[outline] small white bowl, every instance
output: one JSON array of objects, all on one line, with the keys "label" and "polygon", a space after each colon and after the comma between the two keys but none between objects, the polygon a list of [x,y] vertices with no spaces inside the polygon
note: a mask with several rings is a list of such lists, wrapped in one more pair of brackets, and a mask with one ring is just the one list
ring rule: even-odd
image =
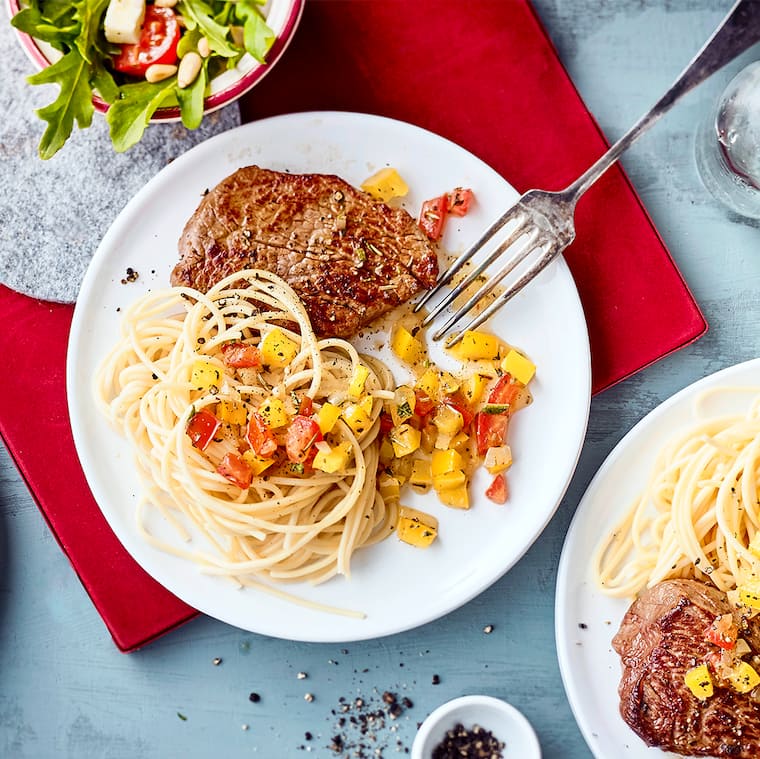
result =
[{"label": "small white bowl", "polygon": [[466,728],[471,728],[476,724],[492,733],[494,737],[504,744],[503,755],[504,759],[540,759],[541,755],[540,745],[534,730],[526,718],[517,709],[501,699],[483,695],[470,695],[454,699],[445,703],[433,711],[423,722],[412,745],[411,759],[431,759],[433,750],[443,739],[447,731],[460,723]]},{"label": "small white bowl", "polygon": [[[235,68],[222,72],[209,82],[209,90],[204,103],[204,115],[211,113],[236,100],[253,88],[273,67],[284,53],[295,33],[304,10],[305,0],[268,0],[263,8],[268,24],[277,37],[267,55],[267,63],[258,63],[248,52],[243,56]],[[14,30],[23,50],[38,69],[42,70],[60,57],[61,53],[45,43],[15,29]],[[175,122],[180,120],[179,106],[158,107],[151,118],[151,122]],[[22,8],[23,0],[5,0],[9,14],[12,18]],[[108,110],[108,104],[95,94],[93,104],[96,110],[103,113]]]}]

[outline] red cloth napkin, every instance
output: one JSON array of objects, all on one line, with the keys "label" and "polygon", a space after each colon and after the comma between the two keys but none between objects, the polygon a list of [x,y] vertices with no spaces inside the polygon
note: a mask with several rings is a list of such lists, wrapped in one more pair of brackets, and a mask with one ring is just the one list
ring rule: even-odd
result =
[{"label": "red cloth napkin", "polygon": [[[449,137],[491,165],[521,191],[533,186],[556,190],[570,182],[604,151],[605,141],[562,67],[528,1],[485,0],[464,4],[441,0],[358,2],[351,0],[311,0],[288,54],[242,104],[245,120],[293,111],[338,109],[375,113],[408,121]],[[65,396],[65,357],[72,307],[39,302],[0,287],[0,321],[14,327],[0,332],[0,355],[13,358],[0,395],[0,432],[45,517],[121,651],[132,651],[192,617],[196,612],[156,583],[131,559],[108,527],[89,491],[73,447]],[[599,391],[702,335],[707,326],[657,232],[621,170],[613,169],[580,203],[577,216],[578,238],[566,256],[578,285],[591,335],[594,392]]]}]

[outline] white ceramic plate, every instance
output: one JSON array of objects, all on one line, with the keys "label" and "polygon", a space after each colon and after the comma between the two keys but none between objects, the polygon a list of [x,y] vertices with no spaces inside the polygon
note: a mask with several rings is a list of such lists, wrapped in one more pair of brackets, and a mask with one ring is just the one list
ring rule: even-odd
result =
[{"label": "white ceramic plate", "polygon": [[[523,555],[553,515],[574,471],[585,432],[590,396],[590,364],[586,325],[573,281],[565,262],[559,259],[501,313],[493,329],[528,353],[539,368],[532,386],[536,402],[516,417],[510,433],[515,462],[510,474],[511,501],[502,508],[478,497],[468,513],[435,505],[435,495],[408,497],[404,502],[435,510],[441,520],[440,537],[429,550],[417,550],[392,538],[355,556],[350,580],[339,578],[317,587],[288,585],[286,589],[308,599],[366,613],[362,620],[307,609],[256,591],[235,589],[226,581],[200,574],[195,566],[151,548],[139,537],[134,518],[138,492],[131,451],[98,414],[91,396],[91,383],[98,364],[118,337],[118,307],[124,307],[150,288],[167,287],[170,270],[177,259],[177,239],[204,192],[240,166],[255,164],[278,170],[336,173],[356,185],[382,166],[394,165],[412,188],[405,204],[414,216],[424,200],[460,185],[475,189],[477,205],[462,220],[452,218],[443,243],[452,252],[462,251],[517,195],[499,175],[463,149],[433,134],[407,124],[368,115],[332,112],[287,115],[253,123],[209,139],[169,165],[130,201],[102,241],[85,276],[73,319],[68,359],[67,383],[74,440],[90,487],[112,529],[139,564],[158,581],[196,609],[244,629],[285,638],[314,641],[347,641],[387,635],[428,622],[462,605],[500,577]],[[128,266],[140,273],[136,283],[121,284]],[[472,492],[483,493],[485,481],[477,480]],[[151,528],[177,540],[158,523]]]},{"label": "white ceramic plate", "polygon": [[647,747],[619,716],[617,689],[621,672],[620,659],[611,647],[611,641],[629,605],[629,601],[607,597],[598,591],[592,574],[589,560],[600,540],[623,515],[628,506],[644,486],[659,451],[670,438],[696,423],[695,402],[705,389],[717,387],[747,388],[747,393],[710,394],[700,408],[700,413],[717,414],[745,411],[754,393],[760,391],[760,358],[717,372],[683,389],[648,414],[625,436],[610,454],[591,482],[577,510],[566,538],[558,570],[555,617],[557,650],[563,682],[576,719],[589,746],[598,759],[620,758],[645,759],[665,756],[665,752]]}]

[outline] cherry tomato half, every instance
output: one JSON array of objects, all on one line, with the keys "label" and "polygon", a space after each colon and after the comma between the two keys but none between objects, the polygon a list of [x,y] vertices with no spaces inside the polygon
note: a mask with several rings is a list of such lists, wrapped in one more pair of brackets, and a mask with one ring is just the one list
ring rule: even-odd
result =
[{"label": "cherry tomato half", "polygon": [[485,493],[486,497],[493,502],[499,504],[505,504],[508,498],[508,489],[506,479],[503,473],[498,473],[494,478],[491,484],[487,489]]},{"label": "cherry tomato half", "polygon": [[246,435],[246,440],[255,454],[264,458],[270,458],[277,452],[278,444],[271,429],[257,412],[250,414]]},{"label": "cherry tomato half", "polygon": [[143,77],[148,67],[154,64],[174,64],[177,59],[177,46],[182,33],[176,16],[172,9],[147,5],[140,40],[134,44],[120,44],[120,51],[113,59],[113,66],[118,72],[137,77]]},{"label": "cherry tomato half", "polygon": [[441,238],[446,220],[448,208],[448,196],[445,194],[438,197],[427,200],[422,204],[418,225],[431,241],[437,241]]}]

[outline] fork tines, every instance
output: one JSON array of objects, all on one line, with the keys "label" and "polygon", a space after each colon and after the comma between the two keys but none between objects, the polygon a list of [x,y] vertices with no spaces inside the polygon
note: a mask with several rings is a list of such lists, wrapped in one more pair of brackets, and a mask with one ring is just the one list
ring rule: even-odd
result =
[{"label": "fork tines", "polygon": [[481,251],[493,241],[501,230],[506,229],[506,236],[500,240],[494,249],[473,266],[473,270],[459,282],[439,301],[422,322],[426,326],[473,284],[500,257],[513,248],[513,252],[499,269],[459,308],[446,321],[432,336],[433,340],[439,340],[459,321],[494,290],[499,283],[533,254],[535,261],[515,282],[494,298],[492,302],[446,342],[449,347],[460,341],[465,331],[474,329],[485,321],[515,295],[543,269],[555,256],[550,236],[545,236],[533,219],[534,215],[519,202],[497,219],[471,247],[461,255],[456,260],[441,276],[433,289],[424,294],[415,307],[415,312],[437,294]]}]

